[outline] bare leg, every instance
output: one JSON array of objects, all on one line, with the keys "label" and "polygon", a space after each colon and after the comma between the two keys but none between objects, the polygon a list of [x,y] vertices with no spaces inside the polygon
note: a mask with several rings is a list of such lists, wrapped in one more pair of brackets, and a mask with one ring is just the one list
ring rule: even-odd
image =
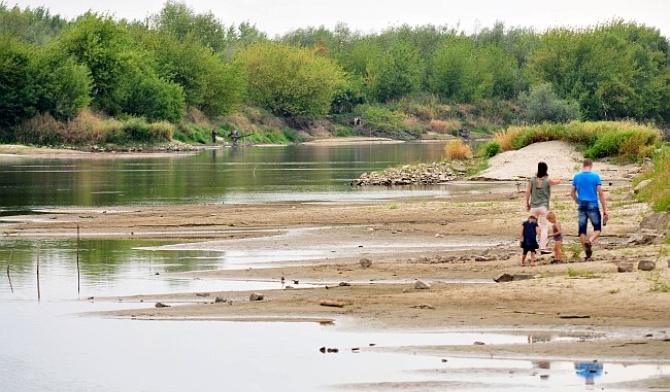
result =
[{"label": "bare leg", "polygon": [[589,241],[592,243],[594,243],[599,237],[601,233],[601,231],[594,231],[591,236]]},{"label": "bare leg", "polygon": [[562,245],[562,241],[557,241],[556,243],[555,241],[554,249],[555,259],[561,261],[563,260],[562,249],[561,250]]},{"label": "bare leg", "polygon": [[522,254],[521,258],[521,262],[520,264],[522,267],[525,266],[526,254]]},{"label": "bare leg", "polygon": [[534,266],[536,265],[535,260],[535,252],[531,252],[530,255],[530,266]]}]

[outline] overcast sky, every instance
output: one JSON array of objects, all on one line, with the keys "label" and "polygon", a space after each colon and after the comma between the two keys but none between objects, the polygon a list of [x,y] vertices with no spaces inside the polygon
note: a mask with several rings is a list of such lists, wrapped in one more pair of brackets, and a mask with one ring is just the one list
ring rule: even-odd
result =
[{"label": "overcast sky", "polygon": [[[455,0],[391,0],[383,1],[361,0],[285,0],[281,1],[259,0],[187,0],[187,4],[199,12],[210,10],[227,25],[247,21],[254,23],[261,30],[272,36],[301,27],[320,26],[332,27],[339,22],[347,23],[352,29],[366,32],[379,31],[387,27],[404,24],[417,25],[427,24],[446,25],[471,32],[478,28],[492,26],[496,20],[504,21],[507,26],[530,26],[540,30],[555,26],[585,27],[617,17],[659,28],[666,37],[670,36],[670,0]],[[165,0],[125,0],[103,1],[77,0],[4,0],[9,5],[17,4],[21,7],[45,6],[53,12],[70,18],[90,10],[110,13],[119,18],[142,19],[161,10]]]}]

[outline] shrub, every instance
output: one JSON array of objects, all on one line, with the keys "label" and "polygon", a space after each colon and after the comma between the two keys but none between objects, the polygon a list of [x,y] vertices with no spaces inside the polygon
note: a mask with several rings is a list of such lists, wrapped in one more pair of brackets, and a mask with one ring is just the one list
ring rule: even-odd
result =
[{"label": "shrub", "polygon": [[449,134],[458,130],[461,129],[462,125],[460,121],[456,119],[450,119],[446,120],[431,120],[427,127],[428,131],[434,132],[438,134]]},{"label": "shrub", "polygon": [[491,141],[487,143],[486,143],[483,148],[483,156],[486,158],[491,158],[495,156],[501,152],[501,147],[499,142],[497,141]]},{"label": "shrub", "polygon": [[533,86],[529,92],[520,94],[519,99],[521,107],[520,120],[530,124],[539,124],[544,122],[565,123],[579,118],[579,105],[574,102],[570,102],[563,100],[558,97],[549,83],[546,83],[535,86]]},{"label": "shrub", "polygon": [[445,147],[446,156],[448,160],[464,160],[473,158],[473,154],[470,146],[466,144],[463,140],[459,139],[450,141]]}]

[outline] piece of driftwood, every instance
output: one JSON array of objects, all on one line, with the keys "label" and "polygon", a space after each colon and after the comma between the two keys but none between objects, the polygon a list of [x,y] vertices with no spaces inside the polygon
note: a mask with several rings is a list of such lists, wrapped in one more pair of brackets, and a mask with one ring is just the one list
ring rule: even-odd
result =
[{"label": "piece of driftwood", "polygon": [[320,306],[332,307],[343,308],[346,304],[346,303],[338,301],[332,300],[322,300],[319,302]]}]

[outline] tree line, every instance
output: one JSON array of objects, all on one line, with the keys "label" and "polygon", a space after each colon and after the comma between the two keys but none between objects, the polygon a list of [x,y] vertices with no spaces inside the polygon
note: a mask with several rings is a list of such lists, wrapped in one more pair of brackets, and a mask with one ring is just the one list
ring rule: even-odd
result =
[{"label": "tree line", "polygon": [[246,105],[262,108],[279,117],[309,118],[355,112],[362,105],[389,105],[400,100],[434,99],[442,103],[481,105],[504,101],[514,109],[511,121],[534,123],[545,121],[632,119],[666,126],[670,121],[670,52],[668,40],[658,29],[619,19],[584,29],[557,28],[540,33],[528,28],[507,28],[502,22],[473,34],[442,26],[399,26],[376,33],[354,32],[342,23],[331,30],[323,27],[299,29],[271,39],[251,23],[225,26],[213,13],[196,13],[183,2],[168,1],[160,12],[143,20],[118,20],[107,15],[87,13],[69,21],[42,8],[22,9],[0,3],[0,128],[9,128],[38,114],[47,114],[63,122],[75,118],[84,107],[117,118],[141,117],[149,121],[179,122],[192,109],[211,117],[227,115]]}]

